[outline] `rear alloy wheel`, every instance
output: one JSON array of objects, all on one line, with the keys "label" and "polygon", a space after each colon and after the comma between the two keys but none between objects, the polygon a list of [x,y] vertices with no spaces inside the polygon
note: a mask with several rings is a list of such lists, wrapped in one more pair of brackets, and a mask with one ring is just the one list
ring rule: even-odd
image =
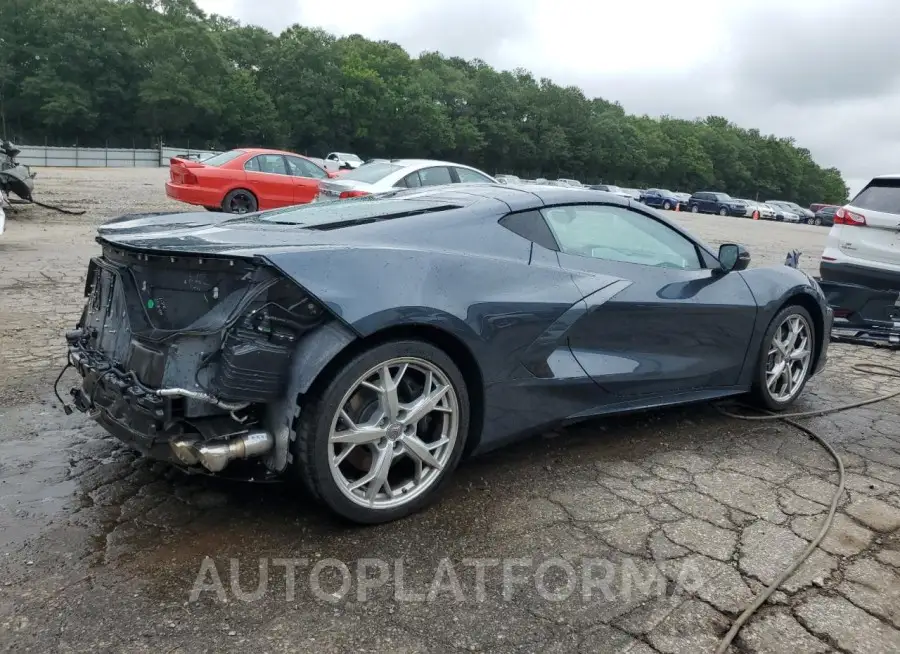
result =
[{"label": "rear alloy wheel", "polygon": [[727,214],[727,209],[723,207],[724,208],[720,208],[719,212],[718,212],[720,216],[726,216]]},{"label": "rear alloy wheel", "polygon": [[243,214],[256,212],[258,208],[257,200],[253,193],[245,189],[237,189],[228,193],[223,201],[222,210],[227,213],[234,214]]},{"label": "rear alloy wheel", "polygon": [[823,225],[822,224],[822,219],[819,217],[815,217],[813,220],[814,225],[819,226]]},{"label": "rear alloy wheel", "polygon": [[671,210],[671,204],[667,201],[666,200],[663,204],[663,209],[666,210]]},{"label": "rear alloy wheel", "polygon": [[779,312],[772,321],[765,335],[759,357],[756,379],[754,383],[754,393],[761,406],[771,410],[784,409],[793,403],[799,396],[810,376],[816,343],[810,315],[803,307],[791,305]]},{"label": "rear alloy wheel", "polygon": [[466,385],[456,365],[442,350],[421,341],[394,341],[377,346],[356,356],[347,363],[312,397],[303,398],[294,436],[294,464],[306,485],[333,511],[351,521],[364,524],[382,523],[406,516],[422,508],[435,499],[460,460],[468,430],[470,409]]}]

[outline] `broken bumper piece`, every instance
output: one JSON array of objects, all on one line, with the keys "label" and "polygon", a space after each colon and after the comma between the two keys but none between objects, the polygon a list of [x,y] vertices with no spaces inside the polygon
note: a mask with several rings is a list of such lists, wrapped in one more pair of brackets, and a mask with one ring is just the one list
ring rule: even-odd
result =
[{"label": "broken bumper piece", "polygon": [[832,340],[894,348],[900,348],[900,290],[879,290],[860,285],[838,282],[817,280],[834,312],[834,320],[831,333]]},{"label": "broken bumper piece", "polygon": [[74,405],[79,411],[87,413],[111,434],[148,457],[189,468],[202,468],[211,473],[220,473],[233,461],[265,456],[274,445],[273,435],[261,427],[246,427],[229,416],[222,414],[190,421],[179,418],[184,409],[178,405],[186,399],[203,401],[223,411],[236,408],[207,394],[179,389],[151,389],[140,383],[134,374],[123,370],[103,354],[85,347],[83,333],[80,329],[67,333],[69,363],[82,376],[82,386],[71,389]]}]

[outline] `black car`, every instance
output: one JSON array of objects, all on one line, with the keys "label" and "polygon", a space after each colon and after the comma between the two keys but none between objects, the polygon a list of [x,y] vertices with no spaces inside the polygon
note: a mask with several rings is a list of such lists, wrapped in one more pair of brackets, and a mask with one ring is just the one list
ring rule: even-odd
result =
[{"label": "black car", "polygon": [[816,210],[812,223],[816,225],[833,226],[835,213],[841,207],[835,206],[826,206]]},{"label": "black car", "polygon": [[735,243],[711,248],[656,211],[610,193],[580,189],[490,184],[455,184],[327,203],[313,203],[234,217],[206,212],[124,216],[99,227],[100,254],[88,264],[84,311],[75,329],[67,333],[68,359],[82,380],[71,392],[76,407],[133,448],[191,471],[257,479],[300,478],[315,498],[343,517],[363,524],[400,518],[426,505],[448,481],[461,458],[490,450],[528,433],[605,414],[700,401],[749,393],[769,411],[789,407],[825,361],[833,316],[818,285],[802,271],[786,266],[748,268],[750,253]]},{"label": "black car", "polygon": [[688,206],[691,212],[696,213],[703,213],[716,214],[724,216],[728,215],[735,216],[746,216],[747,204],[732,197],[725,193],[717,192],[697,192],[692,195],[688,202]]}]

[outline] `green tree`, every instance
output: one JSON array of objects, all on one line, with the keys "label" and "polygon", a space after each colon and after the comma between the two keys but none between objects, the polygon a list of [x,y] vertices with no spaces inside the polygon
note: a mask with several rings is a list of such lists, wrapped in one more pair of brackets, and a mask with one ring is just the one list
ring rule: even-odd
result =
[{"label": "green tree", "polygon": [[161,138],[173,144],[226,148],[253,145],[279,147],[319,156],[333,150],[354,151],[365,157],[429,157],[469,163],[492,173],[514,173],[526,177],[572,177],[585,181],[671,188],[678,191],[719,190],[740,197],[838,203],[846,200],[848,189],[837,168],[823,169],[794,139],[761,134],[716,116],[695,120],[628,115],[619,104],[535,77],[526,70],[500,71],[479,60],[470,61],[430,51],[413,58],[397,44],[353,35],[339,39],[321,30],[295,25],[278,35],[217,15],[208,16],[191,0],[1,0],[0,9],[0,128],[6,136],[25,141],[88,145],[145,143]]}]

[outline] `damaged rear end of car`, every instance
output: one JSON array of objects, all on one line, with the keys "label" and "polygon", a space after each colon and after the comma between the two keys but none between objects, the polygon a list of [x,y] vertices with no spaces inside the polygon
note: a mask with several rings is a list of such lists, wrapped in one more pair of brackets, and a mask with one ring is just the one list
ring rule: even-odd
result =
[{"label": "damaged rear end of car", "polygon": [[247,460],[249,476],[281,472],[287,464],[285,441],[294,399],[289,378],[302,341],[335,321],[335,317],[316,299],[260,257],[159,251],[128,246],[101,238],[102,254],[90,261],[84,292],[86,304],[77,328],[67,334],[68,362],[81,376],[82,384],[70,391],[77,409],[85,412],[116,437],[155,459],[165,460],[199,472],[220,473],[233,461]]}]

